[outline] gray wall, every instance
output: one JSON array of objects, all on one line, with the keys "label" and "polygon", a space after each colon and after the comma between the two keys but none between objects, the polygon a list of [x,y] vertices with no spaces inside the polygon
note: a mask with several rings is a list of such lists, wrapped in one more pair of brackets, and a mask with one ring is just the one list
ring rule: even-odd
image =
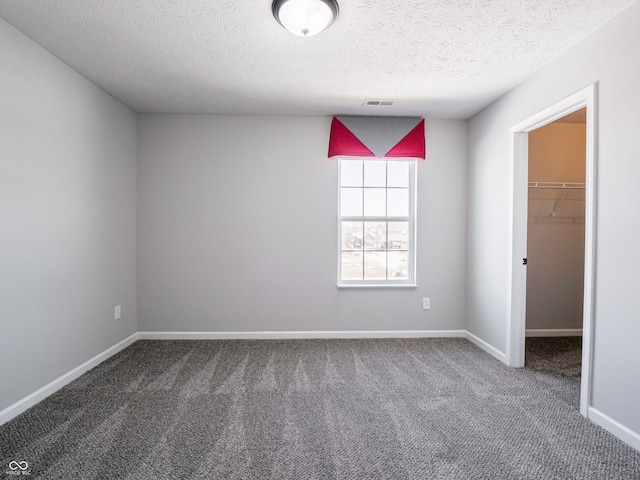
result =
[{"label": "gray wall", "polygon": [[[0,411],[136,332],[135,210],[136,166],[136,115],[0,19],[0,243]],[[114,322],[114,305],[123,305],[123,319]]]},{"label": "gray wall", "polygon": [[[422,330],[461,329],[465,327],[466,209],[466,121],[430,121],[427,126],[428,159],[418,165],[418,289],[337,289],[337,162],[327,158],[330,117],[258,117],[179,115],[141,115],[139,119],[138,226],[138,293],[139,331],[279,331]],[[431,296],[432,310],[426,312],[421,309],[421,297]]]},{"label": "gray wall", "polygon": [[594,82],[598,82],[598,164],[596,316],[593,382],[593,406],[634,431],[640,432],[640,382],[634,381],[640,368],[640,351],[637,346],[640,330],[636,301],[639,282],[636,267],[640,262],[640,218],[636,212],[640,201],[640,189],[636,186],[640,175],[640,137],[637,132],[640,103],[640,60],[633,46],[640,44],[640,3],[636,3],[621,15],[472,119],[469,124],[469,222],[468,329],[498,349],[505,351],[506,333],[508,279],[507,275],[510,197],[508,193],[509,127]]}]

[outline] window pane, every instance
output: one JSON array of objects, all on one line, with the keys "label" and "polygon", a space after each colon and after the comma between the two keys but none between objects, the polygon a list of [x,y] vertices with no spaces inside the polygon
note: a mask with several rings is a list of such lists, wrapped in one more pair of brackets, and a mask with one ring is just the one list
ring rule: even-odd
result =
[{"label": "window pane", "polygon": [[341,216],[360,216],[363,214],[362,195],[362,188],[341,188]]},{"label": "window pane", "polygon": [[409,222],[388,222],[388,250],[408,250],[409,244]]},{"label": "window pane", "polygon": [[364,185],[374,187],[386,187],[386,161],[364,161]]},{"label": "window pane", "polygon": [[361,250],[363,247],[363,222],[342,222],[341,238],[342,244],[341,248],[344,250]]},{"label": "window pane", "polygon": [[387,186],[392,187],[409,187],[409,169],[410,163],[402,161],[394,161],[388,162],[387,181]]},{"label": "window pane", "polygon": [[344,160],[340,161],[341,175],[340,173],[341,186],[362,186],[363,178],[363,162],[359,160]]},{"label": "window pane", "polygon": [[382,188],[367,188],[364,192],[364,216],[385,216],[386,208],[385,209],[386,197],[386,189]]},{"label": "window pane", "polygon": [[389,251],[388,254],[388,279],[391,280],[395,279],[400,280],[406,280],[408,277],[408,261],[409,253],[405,251]]},{"label": "window pane", "polygon": [[382,250],[386,249],[386,222],[364,222],[364,248],[368,250]]},{"label": "window pane", "polygon": [[365,252],[364,257],[364,280],[373,280],[386,279],[386,252]]},{"label": "window pane", "polygon": [[342,279],[349,280],[363,280],[363,253],[355,251],[356,252],[342,252],[342,266],[341,271]]},{"label": "window pane", "polygon": [[338,286],[360,285],[411,284],[415,281],[415,246],[413,242],[415,223],[413,207],[411,200],[415,198],[413,177],[415,172],[415,164],[411,162],[372,160],[340,160],[340,198],[338,227],[340,231],[338,252],[339,262]]},{"label": "window pane", "polygon": [[409,192],[408,188],[396,188],[387,190],[387,216],[403,217],[407,217],[409,214]]}]

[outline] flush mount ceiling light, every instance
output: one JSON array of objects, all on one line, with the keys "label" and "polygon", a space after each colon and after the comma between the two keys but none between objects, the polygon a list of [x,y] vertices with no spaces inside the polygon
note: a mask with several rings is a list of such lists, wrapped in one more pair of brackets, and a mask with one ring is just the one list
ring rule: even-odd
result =
[{"label": "flush mount ceiling light", "polygon": [[321,32],[330,26],[338,15],[338,5],[336,0],[274,0],[272,6],[272,12],[277,21],[285,28],[292,33],[299,36],[306,37],[312,36]]}]

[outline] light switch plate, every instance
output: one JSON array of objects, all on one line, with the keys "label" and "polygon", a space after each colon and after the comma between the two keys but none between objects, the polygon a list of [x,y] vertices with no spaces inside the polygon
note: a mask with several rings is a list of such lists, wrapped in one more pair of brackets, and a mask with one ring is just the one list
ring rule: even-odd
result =
[{"label": "light switch plate", "polygon": [[422,306],[423,310],[429,310],[430,308],[430,298],[423,298]]}]

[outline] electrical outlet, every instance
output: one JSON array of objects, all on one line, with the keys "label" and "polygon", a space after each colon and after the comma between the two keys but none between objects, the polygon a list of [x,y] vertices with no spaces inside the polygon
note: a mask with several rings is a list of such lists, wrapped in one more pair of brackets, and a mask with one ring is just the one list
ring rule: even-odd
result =
[{"label": "electrical outlet", "polygon": [[120,319],[121,317],[121,306],[119,305],[115,307],[114,318],[116,320]]},{"label": "electrical outlet", "polygon": [[423,298],[422,305],[423,310],[430,310],[430,298]]}]

